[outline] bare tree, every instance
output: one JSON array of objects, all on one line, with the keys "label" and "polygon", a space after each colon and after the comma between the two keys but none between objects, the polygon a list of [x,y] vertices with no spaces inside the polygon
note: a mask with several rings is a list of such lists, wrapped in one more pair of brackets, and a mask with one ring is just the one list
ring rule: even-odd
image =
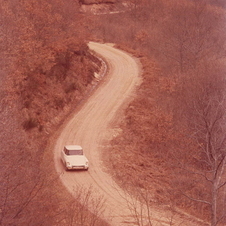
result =
[{"label": "bare tree", "polygon": [[[203,76],[197,75],[196,80],[192,81],[193,88],[188,84],[186,85],[192,89],[188,90],[188,96],[185,97],[189,103],[190,107],[186,109],[184,113],[188,116],[188,128],[190,128],[191,139],[194,144],[193,146],[196,150],[186,154],[186,158],[183,162],[180,158],[180,166],[188,172],[193,174],[195,178],[201,178],[197,183],[207,187],[205,193],[208,191],[208,195],[202,196],[195,194],[189,194],[183,191],[184,195],[191,200],[204,204],[210,207],[211,213],[211,225],[215,226],[223,222],[226,216],[225,212],[226,204],[225,200],[226,178],[226,105],[225,82],[224,74],[214,74],[206,72]],[[193,163],[189,163],[188,156],[190,155],[189,159],[193,159]]]},{"label": "bare tree", "polygon": [[221,213],[221,208],[225,208],[224,200],[219,197],[223,194],[223,188],[226,184],[226,124],[226,117],[225,113],[226,107],[226,101],[224,96],[222,100],[212,96],[212,98],[206,102],[202,109],[196,108],[196,111],[200,118],[200,123],[196,125],[196,135],[202,151],[202,156],[203,156],[200,160],[204,166],[205,170],[198,173],[207,180],[211,187],[211,197],[210,201],[203,201],[211,206],[211,225],[214,226],[218,224],[225,216],[225,212]]},{"label": "bare tree", "polygon": [[222,47],[224,44],[224,40],[220,34],[224,34],[223,17],[219,12],[219,14],[212,9],[210,9],[209,5],[204,1],[196,1],[192,2],[190,1],[186,3],[182,2],[175,4],[174,8],[169,11],[170,15],[168,19],[163,23],[162,38],[161,35],[163,46],[162,44],[161,54],[167,58],[177,72],[183,73],[192,68],[193,70],[198,65],[205,59],[213,59],[217,58],[224,57],[224,51]]}]

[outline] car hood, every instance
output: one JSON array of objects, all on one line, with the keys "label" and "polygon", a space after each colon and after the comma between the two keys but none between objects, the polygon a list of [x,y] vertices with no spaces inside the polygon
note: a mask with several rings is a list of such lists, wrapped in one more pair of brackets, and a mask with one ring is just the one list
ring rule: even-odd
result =
[{"label": "car hood", "polygon": [[71,165],[85,165],[88,160],[87,159],[84,155],[78,156],[80,155],[76,155],[72,156],[67,156],[66,159],[67,162],[70,162]]}]

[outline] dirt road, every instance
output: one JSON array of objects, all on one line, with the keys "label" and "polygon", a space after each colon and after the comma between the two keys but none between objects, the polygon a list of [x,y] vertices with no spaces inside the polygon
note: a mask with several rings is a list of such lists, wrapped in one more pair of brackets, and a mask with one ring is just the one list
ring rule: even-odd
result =
[{"label": "dirt road", "polygon": [[[73,194],[76,185],[81,185],[88,188],[90,186],[106,199],[105,203],[106,207],[104,214],[104,218],[113,226],[136,225],[131,217],[131,213],[124,198],[125,194],[114,182],[111,177],[102,170],[101,153],[103,147],[101,144],[108,134],[108,128],[109,124],[114,117],[116,112],[124,103],[130,99],[136,85],[140,83],[141,79],[139,75],[140,70],[139,65],[135,59],[127,54],[108,45],[104,44],[90,43],[90,48],[102,56],[108,64],[109,72],[100,85],[76,113],[70,121],[65,126],[56,142],[55,149],[55,164],[57,172],[61,175],[61,179],[66,188]],[[88,171],[65,172],[63,165],[60,160],[60,152],[63,146],[69,144],[78,144],[82,146],[90,163],[90,167]],[[159,210],[153,210],[152,213],[154,225],[170,225],[170,213],[163,212]],[[189,225],[184,222],[184,225]]]},{"label": "dirt road", "polygon": [[[108,63],[109,73],[100,86],[93,94],[65,127],[57,141],[55,148],[55,162],[57,173],[65,172],[61,177],[63,183],[72,194],[74,187],[78,184],[87,187],[91,186],[95,189],[107,200],[106,204],[107,210],[105,214],[105,218],[111,221],[111,225],[123,225],[121,221],[124,221],[120,216],[125,208],[124,203],[119,201],[121,198],[115,189],[116,185],[112,186],[114,183],[109,175],[108,175],[101,170],[101,158],[100,160],[101,143],[106,133],[108,125],[111,121],[118,109],[130,95],[136,85],[140,81],[139,74],[139,69],[135,60],[126,54],[113,48],[109,45],[103,45],[94,43],[90,43],[90,48],[91,48],[102,56]],[[82,146],[90,163],[90,169],[86,172],[66,172],[60,160],[60,151],[65,144],[78,144]]]}]

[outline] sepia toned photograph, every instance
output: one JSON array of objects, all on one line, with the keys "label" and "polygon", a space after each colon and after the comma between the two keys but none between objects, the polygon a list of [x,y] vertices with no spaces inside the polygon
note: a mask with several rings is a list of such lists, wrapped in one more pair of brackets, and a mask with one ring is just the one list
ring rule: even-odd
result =
[{"label": "sepia toned photograph", "polygon": [[226,0],[0,0],[0,196],[0,226],[226,226]]}]

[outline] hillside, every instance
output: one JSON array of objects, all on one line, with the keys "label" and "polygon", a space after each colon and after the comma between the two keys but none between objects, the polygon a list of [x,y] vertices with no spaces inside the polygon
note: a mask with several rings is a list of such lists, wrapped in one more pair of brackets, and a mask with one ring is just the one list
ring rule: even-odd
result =
[{"label": "hillside", "polygon": [[108,151],[107,166],[112,165],[108,171],[114,175],[116,181],[125,189],[139,196],[140,200],[151,205],[165,205],[171,209],[172,214],[179,209],[202,219],[210,221],[212,225],[224,225],[225,196],[224,191],[225,181],[224,177],[225,173],[225,81],[225,28],[224,24],[225,18],[225,12],[220,2],[210,1],[140,1],[132,11],[110,17],[105,15],[101,16],[100,20],[105,22],[98,21],[102,26],[96,27],[95,33],[98,38],[102,37],[104,41],[118,43],[119,48],[129,51],[139,58],[143,65],[143,83],[137,92],[137,97],[125,111],[125,117],[117,120],[113,123],[112,130],[115,138],[109,139],[112,145],[106,147]]},{"label": "hillside", "polygon": [[143,66],[143,82],[137,91],[136,96],[125,111],[123,117],[115,120],[109,133],[114,135],[106,140],[106,149],[109,154],[103,156],[109,173],[122,188],[150,205],[167,206],[174,217],[174,211],[182,211],[207,221],[213,226],[225,224],[225,163],[226,159],[225,148],[225,48],[225,1],[205,0],[201,1],[181,0],[150,0],[118,1],[92,0],[76,1],[72,0],[8,1],[0,0],[1,17],[0,40],[1,53],[0,66],[0,95],[1,99],[0,112],[1,131],[0,156],[1,161],[0,180],[0,225],[72,225],[76,223],[84,225],[109,225],[100,219],[102,209],[97,209],[96,215],[89,212],[86,207],[92,199],[90,190],[85,192],[86,198],[79,195],[82,191],[76,190],[77,197],[75,202],[61,183],[53,165],[53,150],[49,150],[49,143],[54,142],[56,132],[63,122],[83,99],[98,83],[96,76],[101,70],[101,62],[86,45],[89,40],[114,43],[120,48],[139,58]]},{"label": "hillside", "polygon": [[[0,61],[1,67],[0,75],[1,87],[0,93],[1,99],[0,119],[1,123],[0,137],[1,141],[0,146],[1,150],[0,155],[1,162],[0,185],[1,190],[0,203],[0,225],[69,225],[70,218],[79,213],[84,204],[76,202],[71,203],[70,197],[61,184],[51,162],[52,150],[47,150],[50,158],[46,158],[46,149],[47,143],[53,133],[81,100],[93,87],[96,83],[95,74],[98,74],[101,67],[101,63],[88,48],[87,44],[84,40],[85,30],[80,24],[83,18],[78,15],[79,5],[76,1],[55,1],[40,0],[42,1],[1,1],[1,40],[0,44],[2,57]],[[98,219],[84,208],[85,216],[78,219],[89,226],[91,221],[95,220],[98,225],[102,224]],[[49,165],[45,168],[47,160]]]}]

